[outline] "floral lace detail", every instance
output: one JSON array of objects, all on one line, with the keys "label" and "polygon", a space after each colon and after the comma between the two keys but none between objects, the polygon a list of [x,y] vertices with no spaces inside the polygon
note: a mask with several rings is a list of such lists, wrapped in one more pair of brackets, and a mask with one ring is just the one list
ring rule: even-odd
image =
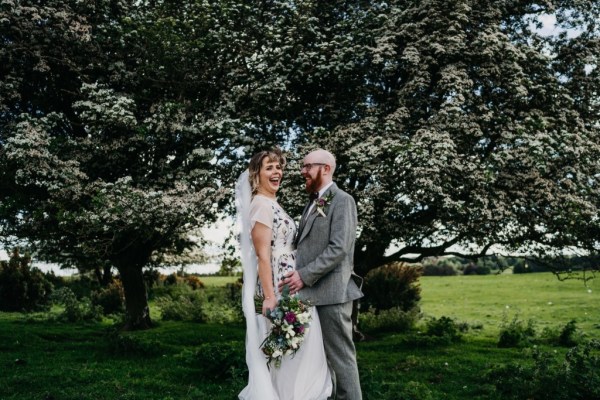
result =
[{"label": "floral lace detail", "polygon": [[[293,246],[296,230],[296,226],[294,221],[283,209],[277,202],[270,200],[273,214],[273,220],[271,244],[271,259],[274,287],[277,288],[280,280],[289,272],[295,270],[296,260],[296,251]],[[262,296],[263,292],[260,280],[258,280],[257,289],[257,294]]]}]

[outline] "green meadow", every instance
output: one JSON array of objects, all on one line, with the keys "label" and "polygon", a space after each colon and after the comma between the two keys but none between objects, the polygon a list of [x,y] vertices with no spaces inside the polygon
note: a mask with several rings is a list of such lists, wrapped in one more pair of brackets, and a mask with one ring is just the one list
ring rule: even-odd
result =
[{"label": "green meadow", "polygon": [[581,330],[592,337],[600,338],[600,280],[589,280],[586,286],[582,280],[573,279],[560,281],[551,273],[532,273],[530,274],[509,274],[477,276],[424,277],[420,279],[422,291],[421,309],[425,316],[449,316],[473,325],[482,325],[481,333],[487,337],[496,336],[503,321],[509,321],[516,317],[522,320],[532,320],[539,329],[562,326],[574,319]]},{"label": "green meadow", "polygon": [[[115,328],[115,321],[81,324],[64,323],[48,320],[44,314],[26,315],[15,313],[0,313],[0,400],[153,399],[160,400],[193,399],[234,399],[245,383],[246,375],[243,350],[244,328],[242,324],[217,325],[185,322],[159,321],[155,312],[157,327],[149,331],[121,332]],[[356,344],[365,399],[480,399],[495,400],[503,398],[485,376],[494,365],[528,360],[529,348],[499,348],[497,344],[501,323],[511,319],[532,320],[538,330],[561,327],[574,319],[581,334],[588,338],[600,338],[599,283],[594,280],[586,286],[580,281],[560,282],[550,274],[427,277],[421,278],[423,323],[431,318],[450,317],[470,327],[459,342],[447,343],[423,340],[418,334],[372,333],[367,341]],[[236,278],[205,278],[206,287],[220,286]],[[543,344],[539,346],[561,355],[567,352],[566,348]]]}]

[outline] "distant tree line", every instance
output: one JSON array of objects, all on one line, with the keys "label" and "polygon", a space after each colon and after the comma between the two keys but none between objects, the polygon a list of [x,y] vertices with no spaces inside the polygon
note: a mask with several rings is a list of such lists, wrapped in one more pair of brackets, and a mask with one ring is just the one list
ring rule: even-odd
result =
[{"label": "distant tree line", "polygon": [[493,273],[499,273],[509,270],[516,274],[527,273],[561,271],[567,272],[590,271],[595,270],[600,263],[600,256],[575,256],[536,258],[527,257],[495,256],[482,257],[474,260],[473,259],[450,256],[448,257],[428,258],[422,261],[423,276],[451,276],[460,274],[467,275],[485,275]]}]

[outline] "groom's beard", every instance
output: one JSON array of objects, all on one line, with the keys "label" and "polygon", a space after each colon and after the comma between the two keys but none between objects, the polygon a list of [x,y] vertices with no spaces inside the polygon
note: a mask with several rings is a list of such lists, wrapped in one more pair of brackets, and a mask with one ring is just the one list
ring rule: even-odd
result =
[{"label": "groom's beard", "polygon": [[308,181],[305,188],[307,193],[313,193],[318,192],[318,191],[322,185],[322,171],[320,167],[318,171],[318,172],[314,179],[312,178]]}]

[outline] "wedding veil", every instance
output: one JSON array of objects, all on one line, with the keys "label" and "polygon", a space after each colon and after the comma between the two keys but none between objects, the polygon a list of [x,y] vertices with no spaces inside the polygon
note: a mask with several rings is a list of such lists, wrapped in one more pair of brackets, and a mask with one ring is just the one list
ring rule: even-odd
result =
[{"label": "wedding veil", "polygon": [[248,384],[239,395],[239,399],[246,400],[275,400],[279,398],[274,390],[271,380],[265,357],[260,348],[263,339],[260,335],[255,308],[254,298],[257,282],[257,260],[254,248],[251,241],[251,230],[250,209],[252,198],[252,194],[249,179],[249,173],[247,169],[238,179],[235,187],[237,215],[237,222],[243,271],[242,305],[246,323],[246,360],[249,371]]}]

